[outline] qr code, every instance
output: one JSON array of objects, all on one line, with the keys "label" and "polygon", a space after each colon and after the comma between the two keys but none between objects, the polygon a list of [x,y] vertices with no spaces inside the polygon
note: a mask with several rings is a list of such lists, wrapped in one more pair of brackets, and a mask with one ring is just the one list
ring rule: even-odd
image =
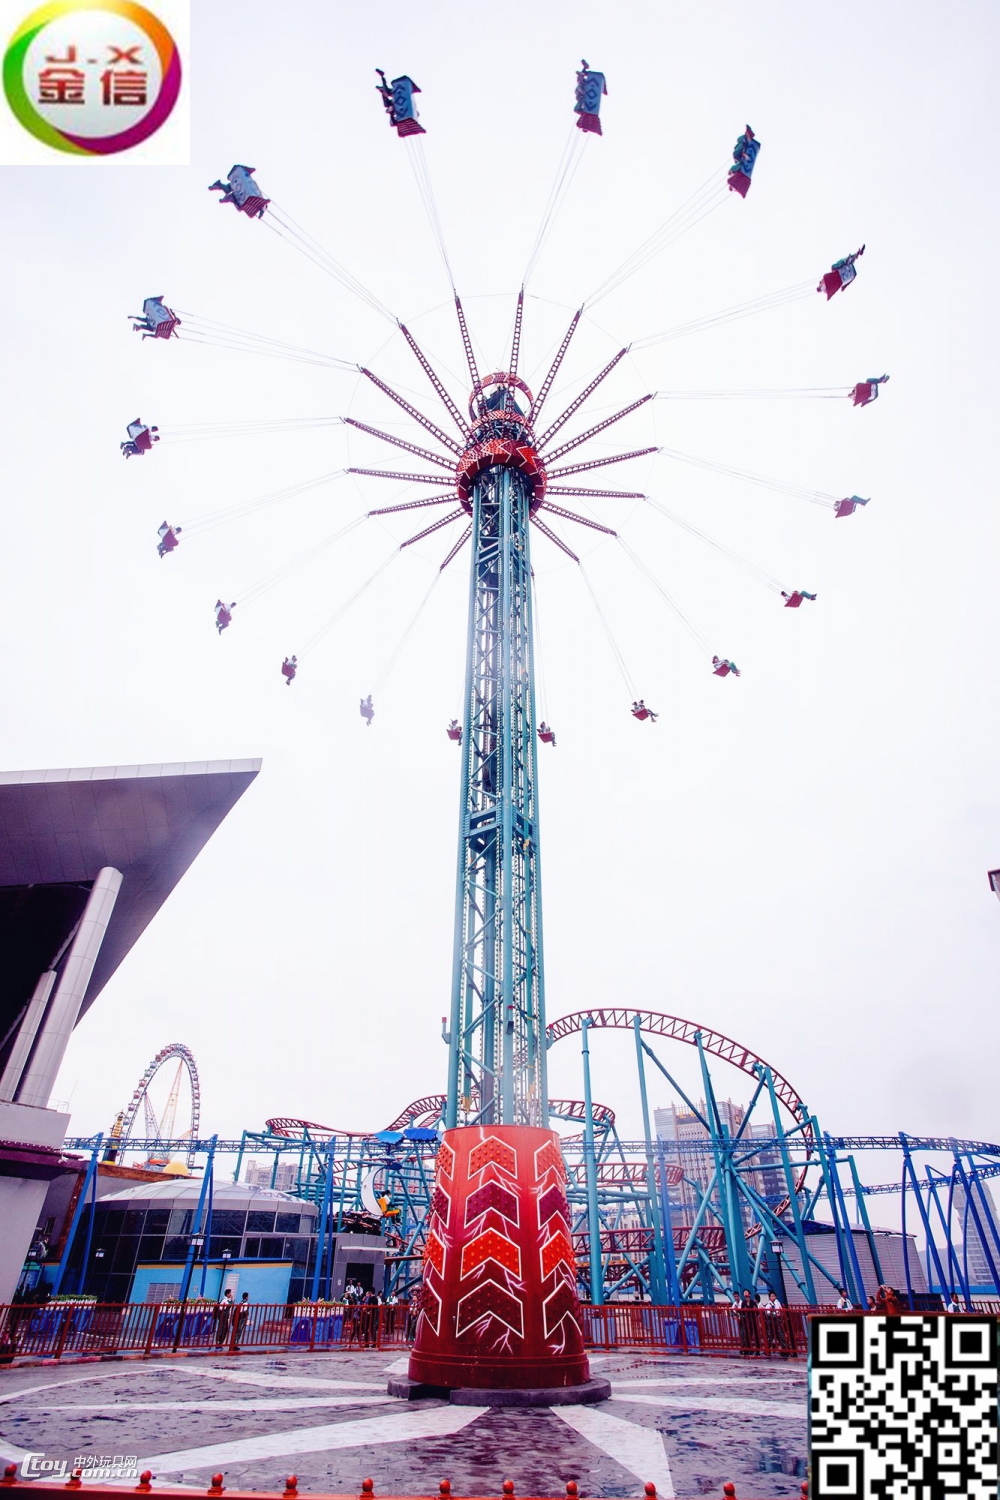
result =
[{"label": "qr code", "polygon": [[819,1500],[987,1500],[998,1500],[998,1319],[958,1315],[860,1316],[812,1317],[810,1356],[810,1496]]}]

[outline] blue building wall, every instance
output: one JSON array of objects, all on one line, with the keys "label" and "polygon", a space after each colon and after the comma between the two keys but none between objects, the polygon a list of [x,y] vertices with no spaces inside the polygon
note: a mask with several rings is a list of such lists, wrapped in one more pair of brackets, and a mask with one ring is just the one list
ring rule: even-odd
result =
[{"label": "blue building wall", "polygon": [[[208,1262],[204,1296],[219,1301],[226,1285],[231,1286],[237,1302],[246,1291],[252,1303],[282,1303],[287,1301],[293,1262],[287,1261],[238,1260]],[[150,1285],[156,1283],[182,1283],[184,1263],[139,1263],[135,1271],[129,1301],[134,1302],[147,1302]],[[192,1276],[189,1296],[195,1298],[201,1295],[201,1266],[197,1265]]]}]

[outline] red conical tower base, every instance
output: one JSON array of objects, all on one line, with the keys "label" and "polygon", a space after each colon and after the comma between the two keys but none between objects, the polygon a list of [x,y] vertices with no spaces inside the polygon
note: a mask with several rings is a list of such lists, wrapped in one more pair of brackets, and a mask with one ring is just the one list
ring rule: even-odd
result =
[{"label": "red conical tower base", "polygon": [[446,1131],[437,1156],[436,1183],[428,1223],[421,1308],[409,1370],[409,1379],[435,1388],[505,1391],[561,1389],[589,1384],[589,1363],[584,1349],[563,1164],[557,1135],[552,1130],[518,1126],[472,1126]]}]

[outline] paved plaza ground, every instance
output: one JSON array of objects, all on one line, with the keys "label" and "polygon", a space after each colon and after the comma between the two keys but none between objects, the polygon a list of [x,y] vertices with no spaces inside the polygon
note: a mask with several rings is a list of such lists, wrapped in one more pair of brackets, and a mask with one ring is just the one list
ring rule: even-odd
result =
[{"label": "paved plaza ground", "polygon": [[289,1472],[298,1474],[300,1490],[358,1494],[363,1477],[373,1477],[376,1496],[435,1494],[440,1479],[448,1478],[456,1495],[498,1496],[504,1479],[511,1478],[519,1496],[562,1496],[567,1479],[577,1480],[582,1496],[641,1497],[643,1481],[654,1481],[661,1496],[721,1496],[723,1480],[733,1479],[739,1498],[799,1496],[806,1452],[806,1373],[804,1363],[765,1365],[730,1359],[659,1357],[626,1353],[592,1357],[592,1371],[612,1381],[612,1399],[598,1406],[509,1410],[455,1407],[437,1399],[406,1403],[385,1395],[387,1377],[406,1371],[407,1355],[360,1350],[352,1353],[167,1359],[106,1364],[16,1368],[0,1373],[0,1451],[4,1462],[21,1462],[26,1451],[71,1461],[85,1455],[137,1455],[140,1469],[147,1467],[161,1480],[204,1487],[213,1472],[222,1471],[228,1487],[280,1491]]}]

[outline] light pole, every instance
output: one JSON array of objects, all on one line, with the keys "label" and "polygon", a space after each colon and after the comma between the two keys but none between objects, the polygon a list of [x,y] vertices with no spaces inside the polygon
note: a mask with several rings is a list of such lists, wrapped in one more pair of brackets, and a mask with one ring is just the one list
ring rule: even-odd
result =
[{"label": "light pole", "polygon": [[775,1259],[778,1284],[777,1290],[779,1299],[784,1307],[785,1301],[785,1286],[783,1274],[783,1244],[781,1239],[776,1237],[771,1241],[771,1249]]}]

